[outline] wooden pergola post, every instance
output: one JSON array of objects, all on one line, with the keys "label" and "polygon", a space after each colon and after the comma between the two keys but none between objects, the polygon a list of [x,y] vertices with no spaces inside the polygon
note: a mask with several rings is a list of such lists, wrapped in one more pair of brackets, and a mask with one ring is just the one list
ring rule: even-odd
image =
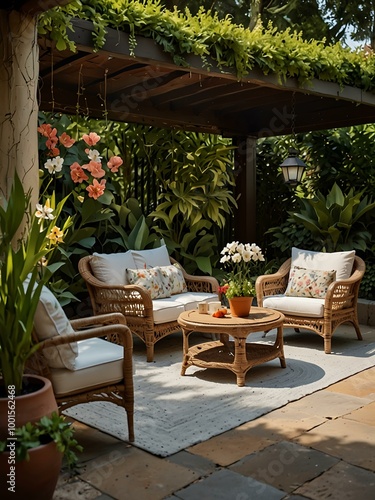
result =
[{"label": "wooden pergola post", "polygon": [[256,243],[256,148],[256,142],[258,140],[254,137],[238,137],[233,141],[237,148],[235,151],[235,158],[236,180],[235,193],[238,205],[234,219],[234,231],[235,239],[243,243]]},{"label": "wooden pergola post", "polygon": [[0,10],[0,58],[2,62],[0,68],[0,198],[8,199],[15,173],[17,172],[24,186],[25,193],[31,190],[33,205],[36,201],[38,196],[38,152],[37,129],[38,106],[37,101],[37,85],[39,73],[37,34],[37,21],[35,16],[22,13],[15,10],[8,11]]},{"label": "wooden pergola post", "polygon": [[41,2],[40,0],[21,0],[17,3],[18,9],[0,9],[0,168],[0,204],[2,199],[8,200],[15,173],[17,172],[23,184],[25,193],[31,191],[31,202],[34,207],[39,194],[37,122],[38,116],[37,86],[39,77],[39,47],[37,41],[37,14],[59,5],[67,4],[70,0],[50,0]]}]

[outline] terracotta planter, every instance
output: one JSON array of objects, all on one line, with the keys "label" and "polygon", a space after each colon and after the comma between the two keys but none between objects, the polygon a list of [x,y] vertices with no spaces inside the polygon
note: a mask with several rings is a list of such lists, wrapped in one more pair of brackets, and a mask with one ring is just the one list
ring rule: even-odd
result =
[{"label": "terracotta planter", "polygon": [[253,299],[253,297],[234,297],[230,299],[228,299],[231,312],[231,315],[237,317],[245,317],[249,315]]},{"label": "terracotta planter", "polygon": [[30,461],[13,462],[13,455],[9,452],[0,453],[0,484],[1,498],[5,500],[23,500],[27,499],[52,500],[62,463],[62,453],[57,450],[56,443],[53,441],[51,442],[29,450]]},{"label": "terracotta planter", "polygon": [[6,440],[8,436],[8,425],[11,424],[13,428],[20,427],[26,423],[39,421],[44,416],[49,416],[54,412],[58,413],[58,407],[55,398],[51,382],[47,378],[35,375],[25,375],[24,377],[29,387],[31,392],[23,395],[17,396],[13,399],[10,391],[8,391],[10,397],[0,397],[0,440]]},{"label": "terracotta planter", "polygon": [[[60,471],[62,460],[62,453],[57,450],[55,442],[52,441],[48,443],[29,450],[30,460],[26,461],[16,462],[13,450],[0,453],[0,490],[2,499],[23,500],[27,498],[42,500],[48,500],[52,499]],[[0,397],[0,440],[6,440],[8,436],[8,431],[21,426],[29,422],[37,422],[44,416],[51,416],[53,412],[59,413],[51,382],[46,378],[35,375],[24,375],[25,383],[23,387],[27,387],[27,393],[22,395],[13,397],[12,388],[5,392],[9,397]]]}]

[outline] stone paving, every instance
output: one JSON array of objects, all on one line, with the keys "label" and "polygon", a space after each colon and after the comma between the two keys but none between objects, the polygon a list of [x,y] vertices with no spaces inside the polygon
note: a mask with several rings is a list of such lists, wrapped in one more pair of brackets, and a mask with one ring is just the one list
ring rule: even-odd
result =
[{"label": "stone paving", "polygon": [[375,367],[373,367],[234,429],[166,458],[158,457],[77,422],[73,424],[77,430],[76,437],[85,450],[80,455],[80,474],[70,480],[65,472],[61,474],[53,500],[97,499],[142,500],[182,499],[187,500],[249,500],[253,499],[276,500],[286,499],[339,500],[373,500],[375,496]]}]

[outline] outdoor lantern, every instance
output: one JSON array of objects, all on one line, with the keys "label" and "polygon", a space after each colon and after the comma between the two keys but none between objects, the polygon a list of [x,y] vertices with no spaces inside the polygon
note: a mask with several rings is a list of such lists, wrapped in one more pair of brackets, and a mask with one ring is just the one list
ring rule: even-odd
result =
[{"label": "outdoor lantern", "polygon": [[297,186],[301,181],[304,170],[306,168],[306,164],[297,156],[298,152],[294,149],[289,149],[289,156],[281,165],[282,171],[284,178],[285,183],[291,186]]}]

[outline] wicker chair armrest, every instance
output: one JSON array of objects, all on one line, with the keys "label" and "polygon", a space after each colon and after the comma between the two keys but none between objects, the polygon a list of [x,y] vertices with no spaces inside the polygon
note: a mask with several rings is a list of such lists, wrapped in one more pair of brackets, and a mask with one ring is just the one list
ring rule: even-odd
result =
[{"label": "wicker chair armrest", "polygon": [[118,302],[125,301],[135,301],[143,303],[148,306],[152,306],[152,301],[150,292],[146,288],[142,286],[136,285],[109,285],[103,284],[96,288],[96,292],[103,292],[102,295],[108,298],[111,297],[114,301]]},{"label": "wicker chair armrest", "polygon": [[188,290],[191,291],[197,291],[199,288],[199,291],[210,293],[218,293],[219,284],[216,278],[207,276],[193,276],[186,273],[184,276]]},{"label": "wicker chair armrest", "polygon": [[82,329],[95,327],[96,326],[103,326],[107,324],[121,324],[126,325],[126,319],[124,315],[120,313],[109,313],[111,314],[106,314],[94,316],[87,317],[71,320],[70,322],[74,330],[78,331]]},{"label": "wicker chair armrest", "polygon": [[88,339],[98,337],[104,337],[109,338],[114,336],[119,337],[125,350],[132,350],[133,344],[133,339],[131,331],[127,325],[119,323],[117,324],[108,324],[84,329],[71,334],[54,336],[39,343],[38,345],[40,349],[48,348]]},{"label": "wicker chair armrest", "polygon": [[257,278],[255,286],[258,305],[262,307],[263,299],[264,297],[277,294],[281,294],[285,292],[287,286],[289,275],[291,258],[287,260],[287,261],[283,263],[277,272],[272,274],[262,275]]},{"label": "wicker chair armrest", "polygon": [[120,291],[125,296],[134,292],[138,292],[145,301],[150,300],[151,302],[151,296],[149,291],[144,287],[137,285],[122,285],[108,284],[98,279],[92,274],[85,274],[85,281],[95,289],[99,289],[111,291]]}]

